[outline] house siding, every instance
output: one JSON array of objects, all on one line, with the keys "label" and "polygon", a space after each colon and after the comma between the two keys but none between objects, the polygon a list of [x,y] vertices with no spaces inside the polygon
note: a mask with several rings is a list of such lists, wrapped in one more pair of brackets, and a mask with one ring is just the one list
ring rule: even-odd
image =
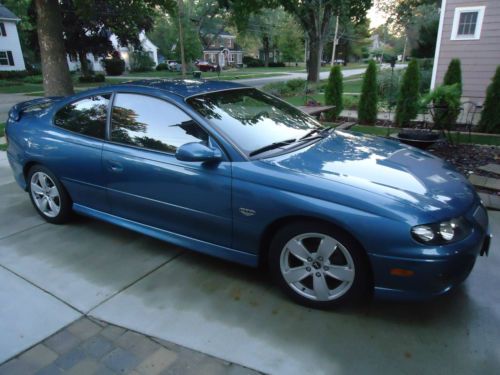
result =
[{"label": "house siding", "polygon": [[11,51],[14,62],[14,65],[0,65],[0,71],[8,71],[25,70],[24,60],[20,44],[19,38],[15,21],[7,20],[1,20],[0,18],[0,22],[3,22],[5,27],[6,32],[6,36],[0,36],[0,51]]},{"label": "house siding", "polygon": [[[440,53],[437,60],[436,77],[436,84],[441,84],[451,59],[457,58],[461,60],[463,80],[463,96],[465,100],[471,100],[483,103],[487,86],[489,85],[497,67],[500,63],[500,0],[484,0],[480,1],[462,0],[447,0],[442,29]],[[469,7],[486,6],[485,10],[480,39],[476,40],[451,40],[455,7]]]}]

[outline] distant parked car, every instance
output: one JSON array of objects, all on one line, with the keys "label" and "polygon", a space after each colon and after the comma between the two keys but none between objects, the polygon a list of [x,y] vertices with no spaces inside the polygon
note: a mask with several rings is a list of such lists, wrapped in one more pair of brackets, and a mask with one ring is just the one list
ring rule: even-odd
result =
[{"label": "distant parked car", "polygon": [[390,140],[327,128],[295,107],[256,89],[225,81],[161,80],[139,81],[94,89],[71,96],[38,99],[18,104],[10,110],[6,127],[8,160],[19,185],[28,192],[35,209],[46,221],[59,224],[67,221],[72,211],[121,226],[190,249],[250,266],[266,265],[277,283],[292,299],[309,306],[323,308],[363,299],[374,290],[376,295],[401,299],[427,298],[445,293],[468,277],[479,254],[487,254],[490,241],[487,213],[474,189],[467,180],[448,163],[425,152]]},{"label": "distant parked car", "polygon": [[168,70],[173,71],[181,71],[182,69],[182,67],[181,63],[175,60],[168,60],[166,61],[168,68]]},{"label": "distant parked car", "polygon": [[218,65],[207,61],[197,61],[195,64],[195,65],[200,71],[205,72],[209,72],[207,71],[213,72],[217,71],[217,69]]}]

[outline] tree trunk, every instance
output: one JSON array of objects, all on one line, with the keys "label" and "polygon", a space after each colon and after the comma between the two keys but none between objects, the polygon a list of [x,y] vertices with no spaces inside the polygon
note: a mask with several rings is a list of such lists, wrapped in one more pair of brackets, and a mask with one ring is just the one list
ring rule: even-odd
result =
[{"label": "tree trunk", "polygon": [[35,4],[37,24],[37,31],[41,56],[43,80],[44,91],[46,96],[63,96],[73,94],[73,85],[68,66],[64,44],[60,11],[58,0],[34,0]]},{"label": "tree trunk", "polygon": [[89,65],[87,59],[87,53],[84,51],[79,51],[78,54],[78,56],[80,63],[81,72],[82,76],[87,77],[91,75],[90,72]]},{"label": "tree trunk", "polygon": [[323,46],[320,35],[311,35],[311,32],[309,35],[309,52],[308,69],[308,73],[307,80],[310,82],[317,82],[319,79],[319,75],[321,64],[321,58],[322,54]]},{"label": "tree trunk", "polygon": [[268,67],[269,65],[269,47],[270,49],[269,42],[269,38],[266,34],[264,37],[263,35],[263,45],[264,59],[264,63],[265,67]]}]

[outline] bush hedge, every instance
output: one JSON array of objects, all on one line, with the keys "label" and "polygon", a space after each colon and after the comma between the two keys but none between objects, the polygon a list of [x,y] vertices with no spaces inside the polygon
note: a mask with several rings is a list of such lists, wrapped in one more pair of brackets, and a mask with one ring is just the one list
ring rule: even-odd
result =
[{"label": "bush hedge", "polygon": [[161,63],[157,65],[156,68],[157,71],[163,71],[168,70],[168,65],[165,63]]},{"label": "bush hedge", "polygon": [[330,105],[335,105],[335,107],[332,111],[332,114],[336,117],[340,114],[343,108],[343,78],[340,66],[336,65],[331,68],[327,84],[325,88],[325,104]]},{"label": "bush hedge", "polygon": [[378,96],[377,91],[377,67],[375,61],[370,60],[363,79],[362,90],[359,102],[358,111],[358,119],[361,124],[366,124],[371,125],[375,124],[377,117]]},{"label": "bush hedge", "polygon": [[133,72],[144,72],[153,70],[155,63],[154,61],[148,53],[143,51],[134,51],[130,56],[130,70]]},{"label": "bush hedge", "polygon": [[255,58],[251,56],[244,56],[243,59],[243,64],[244,64],[248,67],[263,67],[264,65],[264,63],[258,59]]},{"label": "bush hedge", "polygon": [[399,126],[404,126],[409,124],[412,119],[416,118],[419,109],[419,105],[420,73],[418,64],[416,60],[411,60],[405,72],[398,97],[395,122]]},{"label": "bush hedge", "polygon": [[479,125],[479,130],[490,133],[500,133],[500,66],[498,66],[495,74],[490,85],[488,86],[484,106],[481,117]]},{"label": "bush hedge", "polygon": [[456,84],[459,86],[457,86],[460,91],[460,96],[462,93],[462,81],[461,64],[459,59],[452,59],[448,67],[444,77],[443,80],[443,85],[448,85],[448,86]]},{"label": "bush hedge", "polygon": [[80,76],[77,80],[81,83],[98,83],[105,82],[105,76],[102,74],[97,74],[93,75],[85,76]]},{"label": "bush hedge", "polygon": [[107,75],[112,76],[117,76],[122,75],[125,70],[125,61],[118,56],[114,55],[111,59],[106,59],[102,60],[102,64],[105,70]]}]

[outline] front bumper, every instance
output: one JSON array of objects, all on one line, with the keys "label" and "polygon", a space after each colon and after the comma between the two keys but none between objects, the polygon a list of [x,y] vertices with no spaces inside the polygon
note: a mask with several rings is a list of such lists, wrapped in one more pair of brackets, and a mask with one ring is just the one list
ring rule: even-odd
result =
[{"label": "front bumper", "polygon": [[[448,246],[447,256],[441,256],[424,259],[413,259],[371,254],[370,258],[374,275],[375,287],[375,296],[381,298],[412,300],[425,300],[444,294],[463,282],[469,275],[473,268],[478,255],[488,255],[491,239],[491,235],[482,230],[477,230],[465,240]],[[400,269],[412,271],[411,275],[407,274],[403,276],[391,273],[395,269]]]}]

